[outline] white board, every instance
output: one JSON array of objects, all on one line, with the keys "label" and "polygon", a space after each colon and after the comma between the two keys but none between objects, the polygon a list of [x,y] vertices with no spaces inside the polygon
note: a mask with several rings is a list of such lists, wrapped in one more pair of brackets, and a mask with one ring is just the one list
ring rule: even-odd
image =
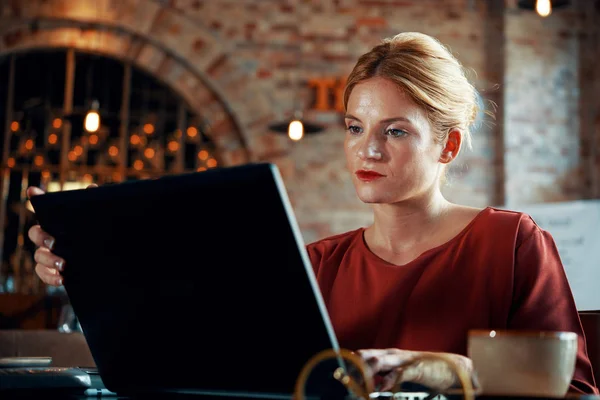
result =
[{"label": "white board", "polygon": [[557,245],[577,306],[578,310],[600,310],[600,200],[583,200],[573,202],[540,204],[517,207],[512,207],[511,209],[529,214],[540,227],[552,235]]}]

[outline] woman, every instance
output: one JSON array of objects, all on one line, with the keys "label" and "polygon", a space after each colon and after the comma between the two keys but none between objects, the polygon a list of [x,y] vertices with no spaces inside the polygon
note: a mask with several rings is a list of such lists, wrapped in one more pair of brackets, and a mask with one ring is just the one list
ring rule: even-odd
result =
[{"label": "woman", "polygon": [[[572,331],[579,334],[579,349],[572,391],[597,393],[576,307],[553,238],[525,214],[492,208],[478,209],[450,203],[443,197],[440,188],[447,167],[470,142],[469,128],[477,114],[476,91],[466,78],[460,63],[435,39],[419,33],[402,33],[383,42],[361,57],[348,78],[345,94],[346,124],[345,154],[358,197],[373,207],[374,223],[370,226],[324,239],[306,246],[341,346],[358,352],[382,379],[382,389],[389,389],[396,378],[442,389],[457,383],[450,369],[424,363],[402,369],[402,364],[421,352],[437,352],[449,354],[465,372],[472,373],[472,362],[465,356],[468,329],[520,329]],[[60,285],[65,261],[52,254],[53,239],[35,225],[28,235],[39,248],[35,254],[37,275],[47,284]],[[29,188],[29,196],[43,193],[39,188]]]}]

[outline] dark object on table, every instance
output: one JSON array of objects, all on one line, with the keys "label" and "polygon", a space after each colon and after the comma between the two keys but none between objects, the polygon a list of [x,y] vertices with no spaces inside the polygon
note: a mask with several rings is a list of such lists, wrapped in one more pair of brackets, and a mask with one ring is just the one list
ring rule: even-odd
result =
[{"label": "dark object on table", "polygon": [[71,333],[62,333],[56,330],[44,329],[40,330],[0,330],[0,357],[52,357],[52,367],[94,366],[95,364],[83,334],[77,332]]},{"label": "dark object on table", "polygon": [[87,373],[77,368],[57,368],[51,367],[47,368],[39,367],[34,368],[0,368],[0,391],[15,390],[36,390],[34,389],[54,390],[58,389],[65,390],[73,390],[78,389],[82,392],[86,389],[91,387],[91,379]]}]

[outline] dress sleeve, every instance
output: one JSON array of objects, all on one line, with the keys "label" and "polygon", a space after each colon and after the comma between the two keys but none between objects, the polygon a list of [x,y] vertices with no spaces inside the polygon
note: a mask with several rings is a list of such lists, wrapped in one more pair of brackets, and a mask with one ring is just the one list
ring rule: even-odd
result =
[{"label": "dress sleeve", "polygon": [[524,223],[525,229],[520,230],[520,235],[517,239],[515,260],[513,301],[508,323],[509,329],[520,329],[562,331],[570,331],[578,334],[578,351],[574,376],[571,384],[570,391],[592,394],[598,393],[595,383],[591,365],[587,352],[585,338],[573,296],[558,252],[553,238],[549,233],[539,228],[529,217]]},{"label": "dress sleeve", "polygon": [[312,265],[315,275],[318,275],[319,270],[319,266],[320,266],[323,253],[323,245],[319,242],[314,242],[306,245],[306,249]]}]

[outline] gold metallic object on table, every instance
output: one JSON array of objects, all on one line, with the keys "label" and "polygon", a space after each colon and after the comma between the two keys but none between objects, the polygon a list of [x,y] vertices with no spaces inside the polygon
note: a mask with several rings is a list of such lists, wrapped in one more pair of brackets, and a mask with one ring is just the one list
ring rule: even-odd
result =
[{"label": "gold metallic object on table", "polygon": [[[340,359],[350,362],[353,366],[357,368],[364,383],[360,384],[357,380],[353,378],[341,367],[337,368],[333,374],[334,378],[343,384],[346,389],[357,399],[368,400],[374,391],[374,383],[368,367],[362,358],[351,351],[344,349],[337,351],[332,349],[328,349],[320,352],[313,356],[303,367],[297,379],[294,394],[294,400],[305,400],[305,385],[313,369],[320,363],[326,360],[333,359]],[[461,387],[461,391],[465,400],[474,400],[475,396],[475,392],[469,375],[457,366],[457,365],[448,355],[440,354],[426,353],[415,357],[401,366],[404,367],[410,366],[418,363],[430,361],[441,361],[446,363],[456,375]],[[401,375],[394,384],[394,388],[398,387],[400,383]],[[456,393],[456,390],[451,390],[452,394]]]}]

